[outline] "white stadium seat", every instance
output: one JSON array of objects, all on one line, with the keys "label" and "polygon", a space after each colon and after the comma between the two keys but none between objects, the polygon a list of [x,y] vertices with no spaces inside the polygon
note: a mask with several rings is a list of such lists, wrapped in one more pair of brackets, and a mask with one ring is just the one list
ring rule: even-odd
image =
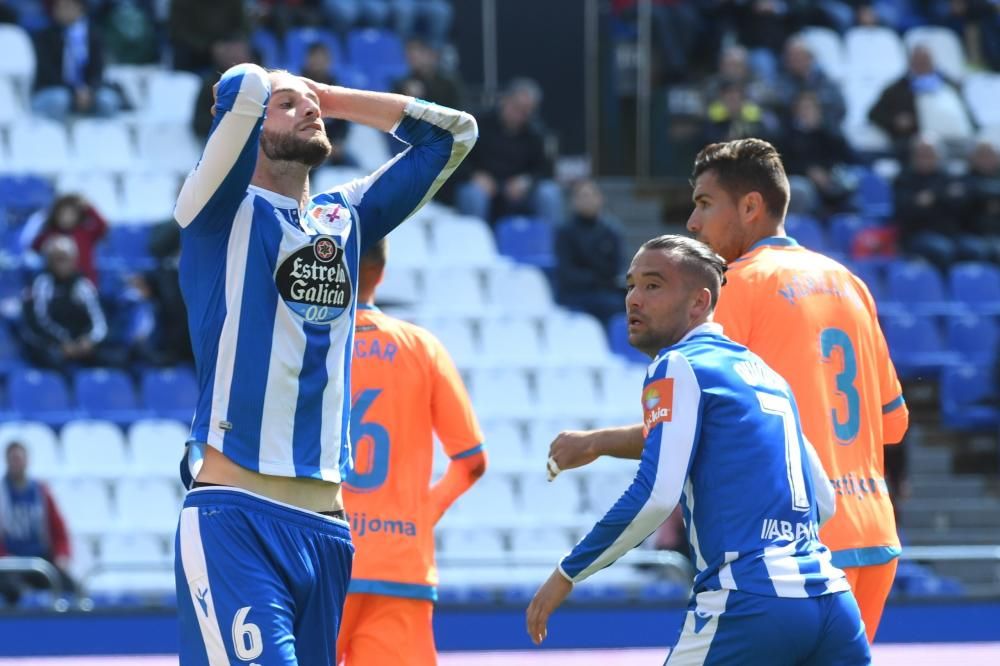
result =
[{"label": "white stadium seat", "polygon": [[62,456],[56,433],[47,425],[43,423],[27,421],[13,421],[0,424],[0,449],[5,450],[7,445],[15,441],[19,442],[25,446],[28,454],[28,468],[31,475],[44,480],[50,479],[62,474],[63,468]]},{"label": "white stadium seat", "polygon": [[507,318],[485,321],[481,325],[482,352],[484,364],[496,367],[514,367],[527,368],[542,364],[546,361],[544,338],[538,325],[532,319],[518,318]]},{"label": "white stadium seat", "polygon": [[[161,70],[155,70],[148,78],[148,93],[145,104],[139,107],[136,119],[143,126],[156,126],[168,124],[189,126],[193,119],[196,101],[202,84],[200,77],[190,72]],[[141,126],[139,131],[146,131]]]},{"label": "white stadium seat", "polygon": [[11,124],[18,122],[24,118],[26,112],[20,96],[16,91],[14,82],[12,78],[8,76],[0,76],[0,126]]},{"label": "white stadium seat", "polygon": [[587,314],[564,311],[558,311],[544,321],[545,325],[545,337],[552,363],[568,365],[578,364],[593,367],[601,367],[618,362],[609,350],[605,331],[599,320]]},{"label": "white stadium seat", "polygon": [[416,221],[409,221],[392,230],[387,237],[390,260],[389,265],[410,268],[426,268],[430,263],[430,250],[429,239],[426,226]]},{"label": "white stadium seat", "polygon": [[128,432],[131,465],[133,476],[146,477],[150,475],[164,478],[173,479],[177,477],[179,464],[185,450],[185,443],[189,434],[189,427],[177,421],[148,419],[138,421],[132,425]]},{"label": "white stadium seat", "polygon": [[514,314],[521,316],[549,316],[555,308],[548,280],[540,269],[532,266],[511,265],[498,267],[487,272],[487,291],[489,303],[501,313]]},{"label": "white stadium seat", "polygon": [[165,535],[172,534],[176,528],[182,503],[176,491],[178,483],[160,479],[126,478],[115,483],[117,527],[124,532],[141,532]]},{"label": "white stadium seat", "polygon": [[166,123],[154,126],[142,125],[137,130],[140,170],[146,172],[164,172],[176,175],[185,175],[194,168],[201,156],[202,146],[189,124]]},{"label": "white stadium seat", "polygon": [[982,127],[996,126],[1000,125],[1000,74],[980,72],[968,75],[963,88],[964,97],[977,123]]},{"label": "white stadium seat", "polygon": [[473,334],[472,328],[466,320],[451,318],[434,318],[426,321],[425,326],[443,345],[452,359],[459,368],[466,368],[481,365],[482,354]]},{"label": "white stadium seat", "polygon": [[54,175],[66,170],[70,160],[69,143],[65,126],[50,120],[36,117],[10,127],[9,138],[11,165],[13,170],[35,174]]},{"label": "white stadium seat", "polygon": [[526,474],[521,477],[521,511],[526,518],[537,517],[540,524],[569,525],[578,525],[583,506],[578,475],[561,473],[553,482],[547,480],[544,468],[539,466],[537,472]]},{"label": "white stadium seat", "polygon": [[155,224],[172,219],[180,184],[175,176],[167,174],[153,174],[131,173],[125,176],[123,183],[123,199],[121,213],[122,221],[145,224]]},{"label": "white stadium seat", "polygon": [[441,530],[439,535],[441,547],[439,551],[448,557],[474,559],[484,557],[501,557],[505,551],[502,534],[499,530],[492,528],[471,528],[452,528]]},{"label": "white stadium seat", "polygon": [[454,266],[484,268],[491,268],[499,261],[493,233],[485,222],[477,218],[465,216],[440,220],[431,226],[433,241],[432,245],[435,264],[439,266]]},{"label": "white stadium seat", "polygon": [[403,306],[413,306],[419,303],[421,296],[420,284],[421,280],[421,271],[415,268],[400,266],[392,261],[395,257],[390,254],[390,260],[385,269],[382,281],[377,288],[377,300],[381,306],[389,304]]},{"label": "white stadium seat", "polygon": [[97,420],[77,420],[69,423],[62,429],[61,438],[66,474],[73,477],[86,478],[117,478],[123,474],[127,464],[124,438],[120,429],[112,422]]},{"label": "white stadium seat", "polygon": [[87,173],[78,172],[61,175],[56,182],[57,191],[61,194],[77,193],[82,195],[95,206],[98,211],[109,220],[114,221],[120,218],[122,206],[119,190],[114,177],[109,173]]},{"label": "white stadium seat", "polygon": [[71,554],[68,573],[77,580],[83,580],[88,576],[97,562],[96,547],[95,548],[96,540],[93,536],[82,536],[75,534],[70,534],[70,552]]},{"label": "white stadium seat", "polygon": [[489,470],[494,471],[519,471],[536,467],[541,468],[545,463],[544,459],[538,460],[529,459],[524,443],[525,438],[523,430],[515,421],[503,419],[493,419],[481,423],[488,460]]},{"label": "white stadium seat", "polygon": [[70,534],[83,535],[95,535],[108,531],[113,518],[112,504],[106,484],[102,481],[91,478],[82,479],[56,479],[50,485],[59,507],[66,521]]},{"label": "white stadium seat", "polygon": [[628,364],[619,366],[612,366],[602,369],[600,373],[603,412],[609,419],[638,419],[642,415],[640,402],[642,389],[648,367],[640,364]]},{"label": "white stadium seat", "polygon": [[511,369],[493,369],[487,370],[479,369],[473,371],[471,386],[473,401],[477,415],[483,418],[497,417],[504,418],[526,418],[536,412],[535,400],[532,395],[527,377],[522,371]]},{"label": "white stadium seat", "polygon": [[138,534],[108,533],[99,538],[98,547],[100,554],[99,560],[102,565],[146,565],[151,567],[162,568],[171,564],[162,545],[162,539],[151,534]]},{"label": "white stadium seat", "polygon": [[899,35],[889,28],[877,26],[858,26],[848,30],[844,39],[846,62],[846,79],[851,80],[870,80],[884,85],[903,75],[907,68],[907,58],[905,49]]},{"label": "white stadium seat", "polygon": [[445,315],[454,316],[459,313],[465,316],[482,316],[488,314],[490,310],[485,303],[481,277],[479,271],[471,268],[443,268],[435,266],[424,273],[424,298],[420,306],[426,315]]},{"label": "white stadium seat", "polygon": [[537,408],[539,414],[558,417],[563,416],[581,418],[592,416],[602,408],[602,401],[597,389],[593,373],[590,369],[579,367],[567,368],[539,368],[536,374]]},{"label": "white stadium seat", "polygon": [[527,440],[528,454],[531,459],[547,459],[550,446],[555,437],[563,430],[579,430],[588,428],[589,419],[584,419],[565,416],[556,417],[540,415],[536,412],[528,423],[527,428]]},{"label": "white stadium seat", "polygon": [[571,549],[573,542],[567,530],[549,527],[536,527],[534,528],[519,529],[511,531],[511,551],[514,556],[529,557],[557,561]]},{"label": "white stadium seat", "polygon": [[608,473],[597,473],[591,472],[586,474],[584,480],[585,496],[588,511],[592,514],[602,514],[612,507],[629,487],[635,477],[638,465],[638,461],[633,461],[631,471],[623,468]]},{"label": "white stadium seat", "polygon": [[22,94],[27,93],[34,80],[36,67],[36,60],[35,51],[29,34],[20,26],[9,24],[0,24],[0,75],[12,77],[21,90]]},{"label": "white stadium seat", "polygon": [[346,152],[356,159],[360,168],[366,175],[375,171],[392,157],[387,142],[387,136],[379,130],[356,123],[351,123],[346,136],[344,146]]},{"label": "white stadium seat", "polygon": [[136,108],[145,108],[148,94],[148,80],[159,68],[152,65],[110,64],[104,69],[104,77],[107,82],[117,84],[123,91],[128,101]]},{"label": "white stadium seat", "polygon": [[797,34],[805,41],[817,64],[830,78],[838,82],[844,79],[845,72],[845,57],[843,43],[838,33],[830,28],[820,27],[809,27]]},{"label": "white stadium seat", "polygon": [[909,29],[904,36],[904,43],[911,52],[917,45],[925,45],[932,54],[935,67],[958,84],[964,79],[966,72],[966,61],[961,42],[955,32],[947,28],[936,26],[920,26]]},{"label": "white stadium seat", "polygon": [[333,166],[325,166],[313,170],[310,175],[310,191],[313,195],[333,189],[337,188],[354,180],[366,176],[367,172],[355,167]]},{"label": "white stadium seat", "polygon": [[90,118],[84,118],[74,122],[71,129],[72,147],[70,168],[83,173],[98,171],[126,172],[134,168],[137,161],[136,152],[127,128],[121,121]]},{"label": "white stadium seat", "polygon": [[480,479],[465,493],[456,500],[445,516],[448,525],[466,524],[489,525],[505,525],[518,522],[519,514],[514,497],[513,487],[508,477],[501,474],[488,474]]}]

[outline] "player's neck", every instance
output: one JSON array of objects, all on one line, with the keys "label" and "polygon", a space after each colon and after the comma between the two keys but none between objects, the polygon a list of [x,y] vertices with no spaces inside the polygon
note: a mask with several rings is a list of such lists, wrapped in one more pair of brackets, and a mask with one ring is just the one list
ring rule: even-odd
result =
[{"label": "player's neck", "polygon": [[299,202],[300,209],[304,208],[309,197],[308,167],[300,163],[287,161],[259,161],[251,181],[251,184],[285,196]]},{"label": "player's neck", "polygon": [[761,228],[754,234],[748,237],[744,245],[743,251],[740,256],[747,254],[760,242],[769,238],[778,237],[785,237],[786,235],[783,222],[775,226],[770,224],[766,225],[761,225]]}]

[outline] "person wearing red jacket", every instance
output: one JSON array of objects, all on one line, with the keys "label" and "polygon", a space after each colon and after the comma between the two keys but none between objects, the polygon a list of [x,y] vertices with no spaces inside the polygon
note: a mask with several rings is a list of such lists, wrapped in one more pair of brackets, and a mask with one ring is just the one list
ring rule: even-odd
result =
[{"label": "person wearing red jacket", "polygon": [[66,194],[56,198],[42,224],[37,236],[31,242],[31,248],[36,252],[40,252],[49,239],[59,236],[68,236],[75,241],[78,251],[78,263],[80,272],[95,285],[99,283],[95,260],[96,246],[106,236],[108,228],[106,220],[83,196],[76,194]]}]

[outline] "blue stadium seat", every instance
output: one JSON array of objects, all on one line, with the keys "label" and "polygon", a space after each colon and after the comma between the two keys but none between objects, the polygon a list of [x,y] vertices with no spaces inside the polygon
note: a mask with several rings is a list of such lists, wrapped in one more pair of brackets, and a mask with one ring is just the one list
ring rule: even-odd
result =
[{"label": "blue stadium seat", "polygon": [[972,311],[984,314],[1000,314],[1000,268],[994,265],[978,262],[964,262],[952,266],[948,276],[950,297],[954,300],[964,304]]},{"label": "blue stadium seat", "polygon": [[279,41],[272,31],[262,28],[256,28],[252,33],[250,37],[250,42],[252,47],[260,57],[260,64],[268,68],[285,68],[286,64],[281,45]]},{"label": "blue stadium seat", "polygon": [[533,265],[545,269],[555,266],[554,245],[554,231],[549,223],[542,220],[520,216],[504,217],[498,221],[496,228],[497,247],[500,254],[507,256],[520,263]]},{"label": "blue stadium seat", "polygon": [[5,376],[14,370],[24,367],[23,355],[20,346],[11,331],[6,322],[0,320],[0,377]]},{"label": "blue stadium seat", "polygon": [[884,179],[873,171],[865,169],[860,175],[857,189],[854,196],[854,204],[865,216],[878,219],[890,217],[894,211],[894,196],[891,185]]},{"label": "blue stadium seat", "polygon": [[964,311],[964,307],[949,300],[941,275],[931,264],[921,261],[896,260],[890,264],[887,271],[887,300],[897,303],[908,312],[916,314],[953,314]]},{"label": "blue stadium seat", "polygon": [[789,215],[786,220],[785,230],[787,234],[793,238],[801,245],[811,250],[823,253],[827,250],[827,245],[824,231],[819,221],[812,217],[800,215]]},{"label": "blue stadium seat", "polygon": [[8,213],[8,223],[12,225],[18,225],[32,213],[50,205],[54,197],[54,192],[51,182],[39,176],[21,175],[0,176],[0,208],[6,209]]},{"label": "blue stadium seat", "polygon": [[113,269],[123,269],[129,271],[146,271],[155,267],[156,262],[149,252],[150,229],[149,225],[123,225],[121,226],[112,226],[104,240],[98,247],[99,264],[102,268]]},{"label": "blue stadium seat", "polygon": [[830,217],[829,228],[829,235],[830,247],[837,252],[847,255],[851,254],[855,237],[863,230],[878,226],[874,221],[855,214],[838,214]]},{"label": "blue stadium seat", "polygon": [[139,408],[132,382],[124,371],[114,369],[94,368],[79,370],[75,373],[74,384],[78,405],[88,418],[109,420],[119,424],[127,424],[149,415]]},{"label": "blue stadium seat", "polygon": [[334,75],[338,70],[339,66],[345,63],[344,53],[339,40],[333,32],[321,28],[303,27],[289,30],[285,38],[285,62],[288,69],[294,73],[300,73],[304,65],[308,49],[315,43],[323,43],[331,53],[331,61],[333,69],[330,73]]},{"label": "blue stadium seat", "polygon": [[946,318],[947,338],[947,345],[949,349],[960,354],[965,361],[991,367],[997,357],[998,351],[997,347],[1000,342],[1000,335],[995,319],[991,317],[972,314],[965,314]]},{"label": "blue stadium seat", "polygon": [[628,340],[627,323],[627,315],[623,313],[614,317],[609,321],[607,334],[610,348],[615,353],[629,361],[637,363],[648,364],[649,360],[648,356],[639,351],[629,344]]},{"label": "blue stadium seat", "polygon": [[934,318],[926,315],[900,314],[883,316],[882,325],[888,344],[891,356],[901,378],[912,378],[924,376],[937,377],[943,367],[957,365],[960,361],[959,355],[946,349]]},{"label": "blue stadium seat", "polygon": [[354,66],[360,68],[367,76],[372,90],[387,91],[394,79],[404,76],[408,69],[406,62],[402,43],[397,35],[391,31],[372,29],[354,30],[348,34],[347,43],[348,61]]},{"label": "blue stadium seat", "polygon": [[11,372],[8,382],[8,393],[12,411],[19,419],[39,421],[54,426],[61,425],[79,416],[79,412],[72,408],[68,391],[63,377],[54,371],[31,369],[18,369]]},{"label": "blue stadium seat", "polygon": [[179,368],[157,369],[147,370],[143,375],[141,383],[141,405],[157,417],[177,420],[183,422],[190,422],[195,409],[198,397],[198,386],[193,372],[184,366]]},{"label": "blue stadium seat", "polygon": [[865,283],[875,300],[881,313],[884,303],[887,299],[886,293],[884,273],[882,266],[878,262],[854,261],[849,267],[852,272]]},{"label": "blue stadium seat", "polygon": [[941,422],[947,427],[960,430],[994,430],[1000,422],[1000,399],[994,368],[990,366],[976,365],[969,364],[946,368],[942,372],[940,383]]}]

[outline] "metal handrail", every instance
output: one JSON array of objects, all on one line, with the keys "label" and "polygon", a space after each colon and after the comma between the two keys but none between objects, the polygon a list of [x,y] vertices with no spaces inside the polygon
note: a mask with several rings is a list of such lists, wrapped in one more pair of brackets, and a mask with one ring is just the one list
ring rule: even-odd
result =
[{"label": "metal handrail", "polygon": [[47,580],[50,589],[57,594],[64,592],[61,576],[56,568],[48,561],[40,557],[6,556],[0,556],[0,572],[17,573],[36,573],[41,575]]}]

